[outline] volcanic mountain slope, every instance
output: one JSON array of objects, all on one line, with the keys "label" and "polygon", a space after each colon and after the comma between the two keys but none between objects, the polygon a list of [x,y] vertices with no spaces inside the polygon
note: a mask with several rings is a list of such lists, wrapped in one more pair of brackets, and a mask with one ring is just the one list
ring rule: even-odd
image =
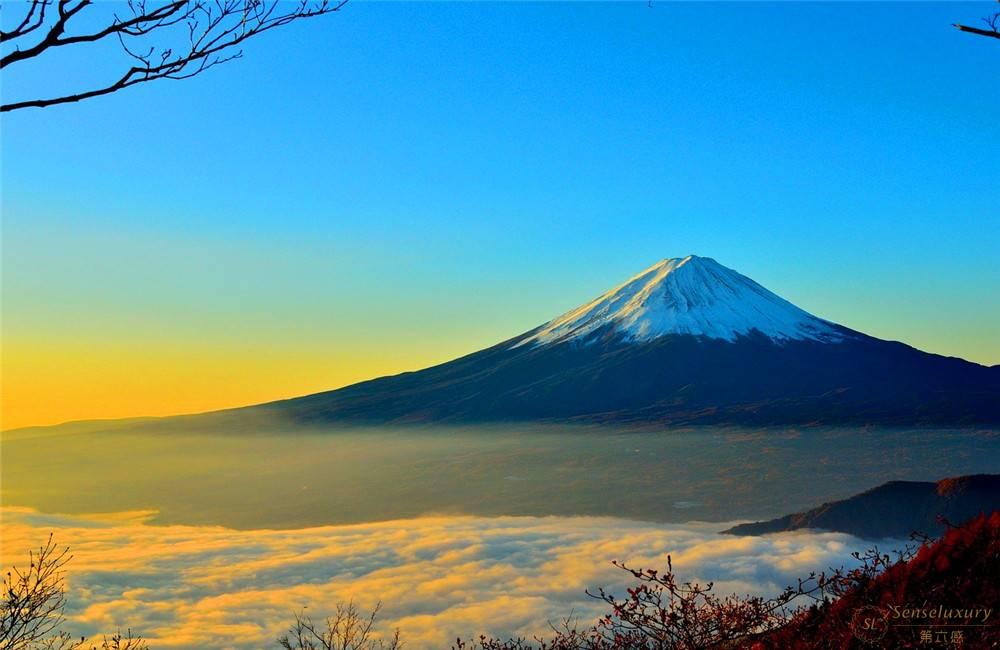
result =
[{"label": "volcanic mountain slope", "polygon": [[310,424],[339,423],[363,424],[521,421],[540,420],[674,424],[785,424],[990,425],[1000,423],[1000,367],[985,367],[959,359],[929,354],[900,343],[880,340],[810,315],[746,277],[708,258],[690,256],[662,261],[588,303],[533,330],[492,347],[431,368],[368,381],[337,390],[253,407],[252,411]]},{"label": "volcanic mountain slope", "polygon": [[939,516],[952,525],[960,525],[981,514],[989,515],[1000,508],[1000,475],[982,474],[945,479],[937,482],[893,481],[847,499],[824,504],[811,510],[782,517],[768,521],[738,525],[723,532],[736,535],[757,535],[801,529],[820,529],[846,533],[867,538],[895,537],[904,539],[914,532],[936,535],[945,528]]}]

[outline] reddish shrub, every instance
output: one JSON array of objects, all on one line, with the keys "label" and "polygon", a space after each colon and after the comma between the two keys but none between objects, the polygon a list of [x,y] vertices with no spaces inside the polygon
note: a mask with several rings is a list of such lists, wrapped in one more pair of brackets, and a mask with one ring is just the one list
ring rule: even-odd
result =
[{"label": "reddish shrub", "polygon": [[859,648],[1000,647],[1000,614],[993,611],[1000,602],[1000,511],[948,530],[939,541],[922,540],[890,557],[874,548],[856,556],[861,562],[859,568],[810,576],[771,600],[752,596],[716,596],[712,584],[678,583],[669,558],[665,571],[634,569],[615,563],[638,580],[623,600],[602,591],[591,595],[608,603],[609,612],[591,626],[581,629],[568,619],[548,638],[500,640],[481,636],[477,641],[457,641],[454,650],[691,650],[703,648],[750,648],[754,650]]}]

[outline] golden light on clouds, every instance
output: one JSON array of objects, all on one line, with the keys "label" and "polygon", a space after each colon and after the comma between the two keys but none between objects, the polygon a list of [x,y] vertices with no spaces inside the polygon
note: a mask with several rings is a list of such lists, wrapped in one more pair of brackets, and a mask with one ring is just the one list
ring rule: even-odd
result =
[{"label": "golden light on clouds", "polygon": [[153,526],[142,522],[146,512],[94,517],[45,515],[29,509],[5,508],[3,514],[5,566],[53,532],[60,543],[70,545],[74,556],[69,571],[70,625],[80,634],[100,634],[123,624],[141,633],[157,648],[270,648],[299,608],[321,617],[339,601],[352,599],[365,608],[383,601],[383,631],[399,626],[410,649],[447,647],[458,636],[544,633],[550,620],[556,621],[573,612],[584,620],[597,615],[602,608],[583,594],[586,588],[623,585],[624,575],[608,563],[614,558],[645,566],[660,566],[669,552],[683,578],[715,580],[722,591],[776,591],[807,572],[849,562],[849,552],[864,546],[862,541],[836,533],[740,538],[718,535],[721,524],[661,525],[609,518],[523,517],[431,517],[354,525],[282,530],[235,530],[221,527]]}]

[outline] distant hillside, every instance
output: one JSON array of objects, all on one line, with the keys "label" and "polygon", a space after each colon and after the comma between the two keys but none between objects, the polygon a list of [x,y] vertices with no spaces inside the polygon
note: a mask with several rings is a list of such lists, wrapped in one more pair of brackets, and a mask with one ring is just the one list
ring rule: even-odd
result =
[{"label": "distant hillside", "polygon": [[939,516],[952,523],[958,525],[982,513],[988,514],[1000,508],[1000,475],[982,474],[945,479],[935,482],[893,481],[847,499],[824,504],[809,511],[788,515],[768,521],[738,525],[723,532],[736,535],[756,535],[801,529],[820,529],[847,533],[866,538],[898,537],[905,538],[915,531],[931,534],[941,533],[942,525],[938,520]]}]

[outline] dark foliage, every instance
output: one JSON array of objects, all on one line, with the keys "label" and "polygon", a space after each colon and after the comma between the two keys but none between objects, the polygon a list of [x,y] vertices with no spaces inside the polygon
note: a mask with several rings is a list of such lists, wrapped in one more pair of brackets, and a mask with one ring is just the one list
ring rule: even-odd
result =
[{"label": "dark foliage", "polygon": [[[906,619],[895,617],[895,612],[905,609],[916,609],[944,614],[945,610],[995,608],[1000,602],[1000,511],[989,516],[981,516],[958,528],[950,529],[938,542],[923,545],[909,561],[890,562],[884,558],[874,566],[874,571],[860,571],[851,577],[853,585],[832,602],[805,610],[788,625],[763,639],[759,648],[847,648],[856,642],[856,613],[864,607],[885,614],[885,633],[878,641],[878,647],[914,648],[943,643],[974,648],[997,647],[1000,643],[1000,628],[994,616],[984,626],[980,617],[946,617],[941,615]],[[928,631],[932,642],[927,641]]]}]

